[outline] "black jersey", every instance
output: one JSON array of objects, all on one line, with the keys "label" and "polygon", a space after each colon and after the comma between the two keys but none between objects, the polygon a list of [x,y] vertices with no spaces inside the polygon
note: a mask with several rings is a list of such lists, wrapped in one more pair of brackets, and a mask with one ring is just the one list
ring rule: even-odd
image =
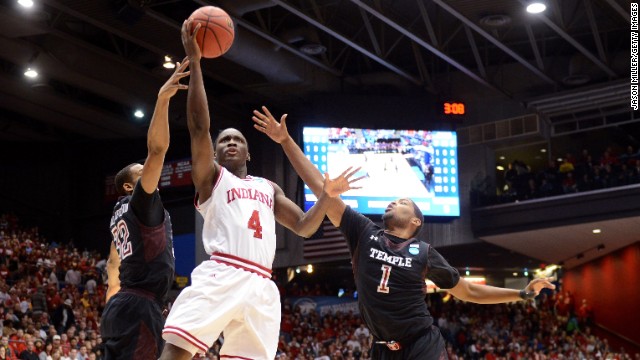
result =
[{"label": "black jersey", "polygon": [[434,249],[428,244],[415,238],[403,239],[384,233],[383,229],[364,216],[347,207],[341,221],[340,229],[346,237],[352,258],[352,263],[357,291],[359,309],[364,320],[375,339],[385,341],[410,339],[420,332],[426,331],[433,322],[425,301],[426,289],[425,277],[431,280],[438,286],[447,289],[455,286],[459,279],[459,273]]},{"label": "black jersey", "polygon": [[114,244],[121,260],[119,277],[122,289],[138,289],[152,293],[157,301],[161,303],[165,301],[173,281],[175,266],[175,260],[173,251],[172,230],[170,216],[164,208],[157,189],[153,194],[146,194],[139,181],[132,195],[120,198],[115,206],[110,225]]}]

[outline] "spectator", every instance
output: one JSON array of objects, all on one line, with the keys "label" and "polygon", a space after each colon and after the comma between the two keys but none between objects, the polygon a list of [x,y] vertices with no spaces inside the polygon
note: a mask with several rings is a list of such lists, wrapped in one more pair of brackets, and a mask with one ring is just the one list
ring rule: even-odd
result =
[{"label": "spectator", "polygon": [[75,316],[72,307],[73,301],[69,298],[64,300],[63,304],[58,307],[55,312],[52,318],[53,323],[59,333],[63,333],[67,331],[71,326],[75,324]]}]

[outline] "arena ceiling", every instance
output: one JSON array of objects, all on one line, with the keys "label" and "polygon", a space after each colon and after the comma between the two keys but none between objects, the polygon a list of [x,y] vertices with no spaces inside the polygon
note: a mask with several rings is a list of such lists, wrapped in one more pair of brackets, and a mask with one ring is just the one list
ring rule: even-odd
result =
[{"label": "arena ceiling", "polygon": [[[572,90],[602,88],[629,78],[629,0],[547,0],[547,12],[535,15],[525,12],[526,0],[218,0],[35,0],[35,7],[25,10],[14,0],[1,0],[0,5],[0,139],[11,141],[97,140],[144,136],[144,120],[136,121],[131,113],[140,106],[151,112],[157,90],[169,74],[162,66],[165,54],[179,61],[183,54],[179,33],[181,23],[196,8],[206,5],[218,5],[231,14],[237,28],[233,48],[223,58],[205,61],[205,74],[210,102],[219,120],[247,118],[247,110],[264,103],[288,109],[301,106],[320,94],[427,94],[439,98],[454,97],[469,99],[487,94],[524,103]],[[172,109],[173,129],[184,129],[184,104],[176,102]],[[23,74],[26,67],[37,67],[41,76],[28,82]]]}]

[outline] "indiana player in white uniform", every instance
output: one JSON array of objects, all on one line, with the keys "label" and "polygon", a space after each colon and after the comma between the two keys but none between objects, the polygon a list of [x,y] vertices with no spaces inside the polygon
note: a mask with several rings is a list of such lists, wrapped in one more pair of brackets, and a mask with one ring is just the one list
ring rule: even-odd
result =
[{"label": "indiana player in white uniform", "polygon": [[275,220],[301,236],[310,236],[318,229],[326,213],[330,197],[335,197],[352,188],[351,183],[359,179],[349,180],[356,171],[347,170],[333,181],[325,175],[324,190],[317,203],[306,213],[285,196],[281,188],[268,180],[247,175],[246,163],[250,158],[245,137],[237,129],[227,129],[221,132],[213,145],[209,131],[210,121],[200,64],[200,51],[195,41],[195,34],[201,25],[193,28],[188,20],[182,26],[182,39],[190,64],[190,81],[187,104],[187,117],[191,140],[192,162],[192,176],[197,193],[196,206],[204,218],[203,237],[204,246],[211,259],[200,264],[192,273],[192,284],[180,293],[166,321],[162,337],[167,341],[160,360],[190,360],[195,353],[205,353],[223,331],[224,343],[220,352],[222,359],[274,359],[277,347],[280,319],[280,302],[278,289],[270,279],[272,262],[275,255]]}]

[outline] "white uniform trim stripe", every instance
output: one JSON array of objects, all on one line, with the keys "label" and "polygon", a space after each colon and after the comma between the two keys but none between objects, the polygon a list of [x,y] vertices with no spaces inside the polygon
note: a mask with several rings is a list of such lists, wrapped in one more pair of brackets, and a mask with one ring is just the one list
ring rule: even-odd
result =
[{"label": "white uniform trim stripe", "polygon": [[209,347],[201,341],[196,338],[184,330],[172,326],[168,326],[163,329],[163,333],[172,333],[181,337],[188,341],[188,342],[202,350],[205,354],[208,351]]},{"label": "white uniform trim stripe", "polygon": [[211,255],[210,259],[215,261],[233,266],[239,267],[243,269],[257,274],[267,278],[271,278],[271,270],[265,268],[257,264],[241,258],[220,253],[215,253]]}]

